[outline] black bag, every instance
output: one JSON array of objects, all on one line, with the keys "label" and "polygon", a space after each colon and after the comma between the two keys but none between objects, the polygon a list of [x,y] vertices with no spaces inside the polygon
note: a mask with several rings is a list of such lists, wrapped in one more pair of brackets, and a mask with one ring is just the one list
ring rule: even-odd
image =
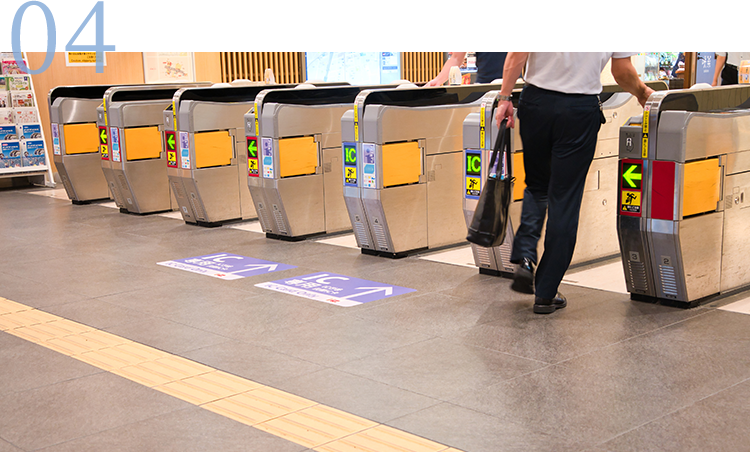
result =
[{"label": "black bag", "polygon": [[[480,195],[471,224],[468,229],[467,241],[485,247],[494,247],[502,244],[505,238],[507,227],[509,206],[511,201],[512,183],[512,157],[510,147],[510,135],[512,131],[508,129],[506,124],[507,120],[503,120],[497,137],[488,168],[488,176]],[[503,174],[503,169],[507,165],[507,174]]]}]

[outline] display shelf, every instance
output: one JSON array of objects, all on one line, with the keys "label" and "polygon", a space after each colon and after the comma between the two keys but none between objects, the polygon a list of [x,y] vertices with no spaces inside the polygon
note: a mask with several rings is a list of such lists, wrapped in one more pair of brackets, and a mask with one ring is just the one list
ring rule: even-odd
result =
[{"label": "display shelf", "polygon": [[[0,178],[36,176],[43,176],[43,185],[50,187],[55,186],[52,168],[39,112],[39,103],[34,89],[32,77],[22,69],[11,52],[0,52]],[[26,55],[23,54],[24,64],[28,67]]]}]

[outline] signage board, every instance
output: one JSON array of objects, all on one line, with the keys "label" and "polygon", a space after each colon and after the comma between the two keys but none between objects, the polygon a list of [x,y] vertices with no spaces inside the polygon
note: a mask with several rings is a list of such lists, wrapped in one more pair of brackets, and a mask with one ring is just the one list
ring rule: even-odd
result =
[{"label": "signage board", "polygon": [[109,146],[107,132],[107,128],[103,126],[99,126],[99,136],[100,154],[102,160],[109,160]]},{"label": "signage board", "polygon": [[177,146],[177,139],[176,132],[172,131],[164,131],[165,142],[165,146],[167,155],[167,167],[178,168],[178,161],[177,157],[178,153]]},{"label": "signage board", "polygon": [[481,191],[481,151],[468,149],[464,152],[465,158],[465,197],[468,199],[478,199]]},{"label": "signage board", "polygon": [[357,156],[356,143],[347,142],[343,142],[342,145],[344,164],[344,186],[358,186],[357,169]]},{"label": "signage board", "polygon": [[620,161],[619,180],[620,192],[619,207],[619,211],[621,215],[641,217],[642,213],[643,200],[642,195],[643,170],[644,164],[643,160],[636,160],[626,159]]},{"label": "signage board", "polygon": [[253,177],[259,177],[260,175],[259,165],[258,146],[258,141],[257,137],[246,137],[247,144],[248,158],[248,176]]}]

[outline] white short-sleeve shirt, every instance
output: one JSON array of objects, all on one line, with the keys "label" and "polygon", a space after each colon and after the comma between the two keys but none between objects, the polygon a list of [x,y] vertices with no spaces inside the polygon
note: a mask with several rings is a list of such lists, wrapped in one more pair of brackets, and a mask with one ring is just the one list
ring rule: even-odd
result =
[{"label": "white short-sleeve shirt", "polygon": [[715,52],[716,56],[722,56],[726,58],[725,64],[733,65],[739,67],[743,60],[750,60],[750,52]]},{"label": "white short-sleeve shirt", "polygon": [[525,78],[526,82],[541,88],[571,94],[598,94],[602,92],[601,74],[610,58],[625,58],[637,54],[635,52],[530,52],[527,62]]}]

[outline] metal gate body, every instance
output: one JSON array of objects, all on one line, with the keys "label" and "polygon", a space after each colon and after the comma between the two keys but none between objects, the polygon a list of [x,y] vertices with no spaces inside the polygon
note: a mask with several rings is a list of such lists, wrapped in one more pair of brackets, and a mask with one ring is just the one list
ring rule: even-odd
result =
[{"label": "metal gate body", "polygon": [[618,225],[621,253],[628,289],[633,299],[662,302],[682,307],[691,307],[716,296],[750,285],[750,263],[746,229],[750,216],[745,194],[750,180],[750,86],[729,86],[703,90],[682,90],[656,94],[651,97],[642,116],[632,118],[621,129],[620,143]]},{"label": "metal gate body", "polygon": [[92,86],[64,86],[53,88],[48,95],[48,102],[54,147],[53,160],[67,194],[73,203],[85,203],[96,200],[109,198],[108,184],[100,168],[101,161],[98,133],[98,122],[97,107],[101,106],[104,93],[112,85],[94,85]]},{"label": "metal gate body", "polygon": [[177,90],[186,86],[207,85],[200,84],[148,85],[112,87],[105,92],[103,100],[103,110],[109,147],[109,160],[101,160],[104,173],[108,175],[109,183],[121,198],[117,203],[123,209],[130,213],[144,214],[174,210],[177,205],[171,194],[166,171],[167,159],[163,149],[161,127],[163,120],[163,111],[171,102],[172,97]]},{"label": "metal gate body", "polygon": [[262,228],[269,237],[296,240],[312,235],[339,232],[351,229],[343,194],[345,178],[344,170],[347,157],[342,139],[341,118],[350,107],[358,94],[371,87],[363,86],[311,87],[306,85],[305,89],[285,89],[264,91],[257,97],[254,110],[246,116],[246,133],[249,146],[255,146],[259,154],[253,164],[256,171],[248,171],[248,184]]}]

